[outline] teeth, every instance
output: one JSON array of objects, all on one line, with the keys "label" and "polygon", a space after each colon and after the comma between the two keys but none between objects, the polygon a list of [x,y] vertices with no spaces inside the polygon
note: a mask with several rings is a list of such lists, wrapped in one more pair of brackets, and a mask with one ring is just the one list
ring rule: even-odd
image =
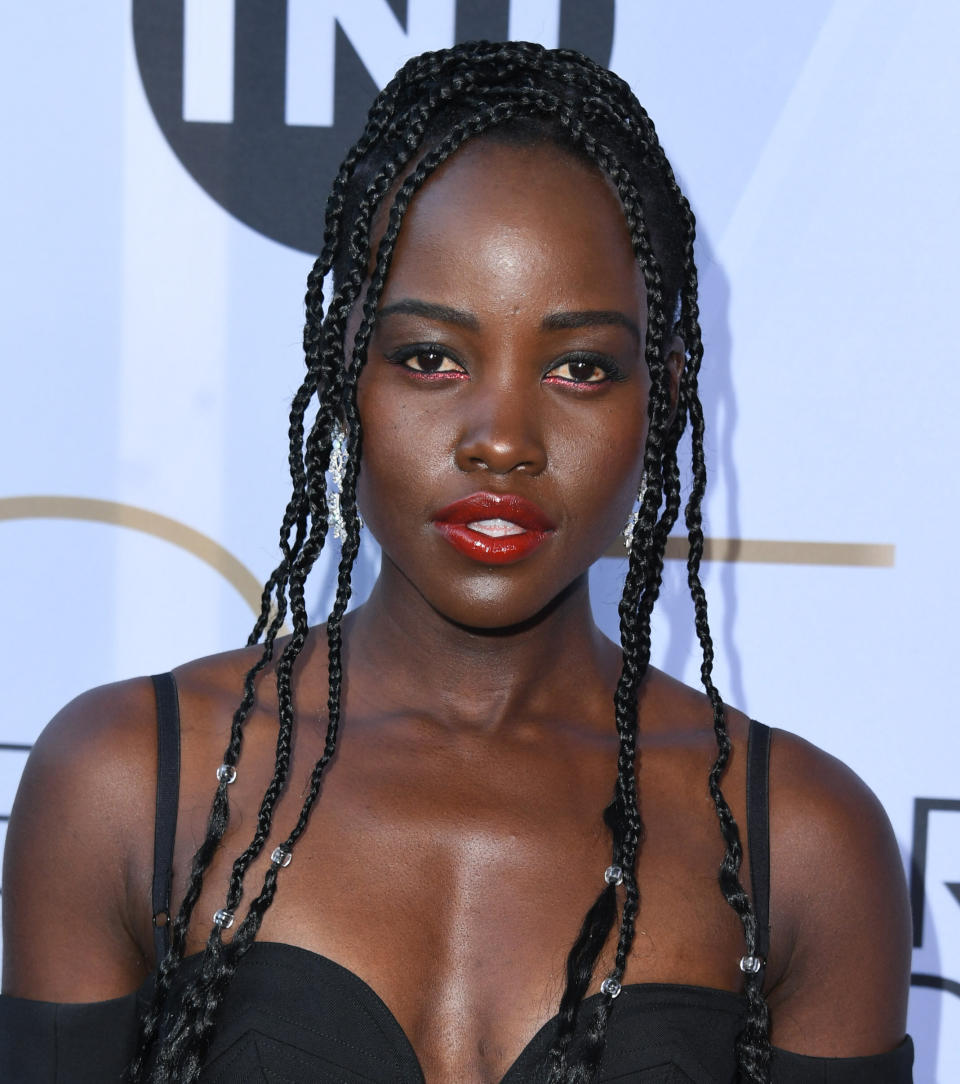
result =
[{"label": "teeth", "polygon": [[516,524],[499,518],[471,522],[466,525],[472,530],[490,537],[504,537],[524,533],[524,529]]}]

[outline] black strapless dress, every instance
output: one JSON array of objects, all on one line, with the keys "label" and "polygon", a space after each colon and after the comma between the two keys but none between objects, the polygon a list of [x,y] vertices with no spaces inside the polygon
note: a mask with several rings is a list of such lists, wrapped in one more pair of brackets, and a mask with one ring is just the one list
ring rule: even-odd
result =
[{"label": "black strapless dress", "polygon": [[[257,941],[245,956],[227,990],[203,1073],[202,1084],[424,1084],[423,1072],[407,1036],[380,997],[359,977],[331,960],[290,945]],[[700,987],[664,984],[626,984],[614,1005],[600,1080],[657,1084],[731,1084],[735,1074],[735,1041],[745,1019],[745,1001],[736,993]],[[79,1005],[52,1004],[8,997],[0,998],[0,1067],[4,1084],[104,1084],[121,1081],[134,1052],[136,1022],[150,995],[151,980],[134,995],[105,1002]],[[825,1059],[774,1050],[772,1070],[773,1084],[908,1084],[912,1078],[913,1046],[907,1038],[895,1052],[874,1057]],[[540,1028],[504,1076],[500,1084],[540,1084],[556,1025],[555,1018]],[[590,1020],[592,997],[584,1003],[580,1016],[580,1034]],[[185,961],[181,981],[188,981],[199,961],[197,956]]]}]

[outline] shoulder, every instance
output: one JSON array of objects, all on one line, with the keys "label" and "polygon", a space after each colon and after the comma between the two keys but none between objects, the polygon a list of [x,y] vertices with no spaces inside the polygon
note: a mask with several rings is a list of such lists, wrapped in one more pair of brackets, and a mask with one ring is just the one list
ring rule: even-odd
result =
[{"label": "shoulder", "polygon": [[[91,1000],[126,992],[108,988],[119,970],[134,975],[143,969],[136,946],[126,932],[125,887],[132,871],[152,844],[152,803],[155,790],[156,750],[155,702],[150,680],[144,677],[84,692],[60,711],[42,732],[28,759],[11,815],[4,854],[4,991],[49,1000]],[[83,978],[70,969],[94,942],[98,951],[109,954],[114,966],[97,966]]]},{"label": "shoulder", "polygon": [[844,763],[796,735],[776,729],[771,746],[770,773],[771,837],[776,844],[780,883],[791,888],[791,900],[806,906],[851,895],[862,895],[871,888],[870,896],[897,902],[897,889],[904,878],[900,853],[891,825],[877,797],[856,773]]},{"label": "shoulder", "polygon": [[[13,817],[18,828],[40,816],[52,829],[60,812],[70,809],[69,825],[76,825],[79,816],[96,835],[108,834],[116,845],[131,844],[142,831],[142,824],[128,825],[123,817],[105,821],[104,811],[141,813],[155,798],[157,757],[157,701],[151,677],[140,677],[89,689],[63,707],[41,733],[30,754],[17,795]],[[253,646],[194,660],[173,670],[181,713],[185,722],[218,743],[228,734],[230,719],[241,694],[245,674],[260,657],[263,647]]]},{"label": "shoulder", "polygon": [[848,1056],[878,1053],[894,1047],[903,1037],[911,953],[910,912],[903,866],[895,835],[880,803],[868,786],[846,765],[798,736],[775,730],[770,756],[771,958],[769,998],[775,1043],[788,1049],[823,1056]]},{"label": "shoulder", "polygon": [[[157,702],[151,679],[142,677],[91,689],[67,704],[44,729],[29,756],[14,803],[5,845],[3,878],[4,926],[3,991],[22,997],[54,1001],[91,1001],[120,996],[139,986],[152,966],[150,906],[157,783]],[[223,747],[242,690],[243,676],[262,650],[250,647],[199,660],[176,669],[187,754]]]},{"label": "shoulder", "polygon": [[[157,702],[152,679],[140,677],[89,689],[64,706],[45,727],[33,747],[24,770],[13,811],[12,824],[19,832],[42,820],[51,831],[58,823],[74,832],[81,823],[102,842],[105,837],[127,853],[144,830],[139,815],[154,802],[156,786],[157,748]],[[260,648],[245,648],[195,660],[173,670],[181,711],[217,740],[227,733],[233,708],[239,699],[245,673],[259,656]],[[138,817],[136,824],[128,824],[124,811]],[[60,821],[69,809],[70,817]]]},{"label": "shoulder", "polygon": [[[771,946],[765,982],[773,1044],[790,1051],[820,1057],[853,1057],[882,1053],[897,1047],[904,1035],[911,956],[911,917],[903,864],[896,838],[878,798],[849,766],[800,737],[775,728],[772,733],[769,768],[770,922]],[[656,673],[647,688],[645,721],[673,748],[682,751],[688,777],[698,779],[715,754],[710,703],[702,693]],[[722,786],[736,818],[743,828],[749,718],[732,708],[724,711],[733,750]]]},{"label": "shoulder", "polygon": [[35,776],[53,773],[68,767],[72,770],[58,781],[58,789],[68,788],[111,776],[115,762],[122,762],[128,770],[142,760],[148,738],[155,736],[156,709],[151,679],[143,677],[101,686],[82,693],[60,710],[42,732],[32,750],[24,776],[24,786],[28,788]]},{"label": "shoulder", "polygon": [[[85,811],[115,809],[138,803],[144,783],[152,783],[155,770],[156,738],[156,709],[152,684],[149,678],[138,678],[86,691],[62,708],[41,733],[28,758],[14,807],[11,828],[20,833],[42,823],[53,836],[58,825],[68,831],[85,819]],[[112,820],[91,817],[98,835],[119,843],[125,826]]]}]

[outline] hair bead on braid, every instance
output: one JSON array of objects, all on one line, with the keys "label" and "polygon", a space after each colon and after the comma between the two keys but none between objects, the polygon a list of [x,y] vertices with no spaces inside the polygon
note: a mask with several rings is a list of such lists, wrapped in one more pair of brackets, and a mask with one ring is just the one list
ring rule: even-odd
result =
[{"label": "hair bead on braid", "polygon": [[[355,393],[404,214],[419,188],[465,143],[480,136],[521,145],[554,144],[606,174],[618,193],[648,297],[646,359],[651,385],[643,487],[619,612],[623,663],[613,702],[619,741],[616,787],[603,816],[612,836],[611,866],[570,950],[549,1067],[551,1084],[595,1080],[603,1056],[607,1024],[623,982],[640,901],[635,865],[644,834],[637,790],[637,703],[651,651],[651,615],[661,587],[666,540],[681,511],[678,441],[690,421],[693,486],[684,512],[689,540],[688,579],[703,658],[701,676],[713,710],[717,755],[708,779],[724,845],[718,885],[743,924],[747,960],[757,957],[756,919],[739,878],[742,850],[738,829],[719,786],[731,751],[722,701],[712,681],[713,650],[699,570],[703,552],[701,506],[706,483],[703,418],[696,385],[702,356],[693,250],[695,221],[648,117],[623,80],[575,52],[522,43],[475,42],[413,58],[374,100],[364,131],[341,165],[327,201],[322,251],[308,276],[304,336],[306,375],[290,406],[289,459],[292,490],[280,527],[281,560],[265,585],[250,644],[263,640],[262,656],[246,675],[222,764],[235,775],[258,676],[273,659],[276,638],[289,611],[293,630],[275,665],[279,719],[273,775],[261,799],[253,838],[233,864],[225,900],[214,918],[198,974],[175,999],[171,989],[206,872],[229,824],[228,775],[221,767],[204,840],[194,856],[185,895],[172,925],[170,951],[159,964],[153,1002],[143,1021],[133,1081],[197,1080],[227,984],[256,935],[278,887],[278,871],[290,864],[338,742],[343,681],[341,624],[350,598],[352,568],[360,545],[356,490],[362,438]],[[336,440],[343,470],[335,505],[343,525],[336,594],[328,622],[328,722],[322,755],[314,767],[297,821],[273,854],[258,893],[242,913],[245,876],[269,840],[275,807],[288,780],[294,726],[292,671],[309,634],[304,585],[334,525],[327,476]],[[740,1075],[749,1081],[768,1081],[768,1019],[757,970],[744,970],[749,1017],[736,1045]],[[619,911],[615,959],[582,1040],[575,1043],[579,1010]],[[674,404],[665,347],[675,332],[684,340],[686,359]],[[389,217],[369,274],[373,214],[389,199]],[[349,360],[344,355],[347,318],[363,294],[362,315]],[[332,277],[334,290],[326,306],[323,287]],[[230,943],[221,934],[237,919]]]}]

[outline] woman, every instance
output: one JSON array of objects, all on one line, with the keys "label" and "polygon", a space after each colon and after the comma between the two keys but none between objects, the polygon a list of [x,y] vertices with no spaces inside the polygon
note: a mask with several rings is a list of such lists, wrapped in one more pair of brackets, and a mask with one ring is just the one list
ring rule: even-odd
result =
[{"label": "woman", "polygon": [[[332,188],[323,251],[307,283],[306,377],[293,402],[290,433],[293,492],[281,530],[282,561],[268,583],[251,647],[182,666],[171,679],[130,681],[88,693],[63,710],[34,748],[6,841],[4,1007],[8,1064],[41,1080],[47,1051],[105,1080],[132,1060],[133,1080],[714,1081],[909,1081],[912,1050],[903,1033],[910,953],[909,916],[897,845],[875,797],[844,767],[799,739],[757,727],[724,705],[711,679],[712,648],[699,572],[704,468],[693,218],[645,114],[622,81],[578,55],[521,44],[476,43],[412,59],[380,96]],[[659,588],[666,539],[680,512],[679,437],[691,423],[693,482],[685,514],[705,695],[650,668],[650,616]],[[592,622],[586,572],[625,524],[630,557],[621,609],[622,646],[611,645]],[[331,532],[342,538],[337,597],[326,627],[307,628],[304,581]],[[345,617],[361,519],[383,547],[382,570],[368,602]],[[325,309],[322,289],[332,270],[336,288]],[[277,638],[289,611],[293,635]]]}]

